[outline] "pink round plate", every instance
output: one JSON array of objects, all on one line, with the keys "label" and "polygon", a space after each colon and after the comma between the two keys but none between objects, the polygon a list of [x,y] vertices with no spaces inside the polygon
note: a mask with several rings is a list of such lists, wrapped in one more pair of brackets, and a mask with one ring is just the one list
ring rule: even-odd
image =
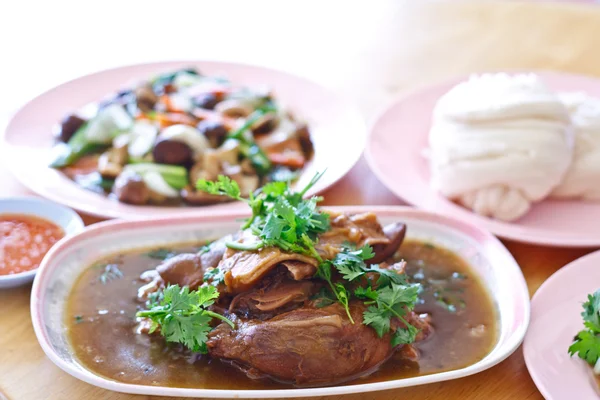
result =
[{"label": "pink round plate", "polygon": [[547,400],[579,399],[600,399],[600,392],[596,391],[590,367],[575,355],[572,359],[568,354],[567,350],[577,332],[584,328],[581,316],[582,306],[588,295],[600,288],[600,250],[572,262],[551,276],[537,291],[533,297],[531,305],[531,319],[523,348],[526,365],[537,387]]},{"label": "pink round plate", "polygon": [[[429,188],[429,165],[422,152],[426,148],[431,121],[432,111],[438,99],[452,87],[462,81],[466,80],[468,75],[436,85],[425,88],[404,96],[387,108],[376,120],[371,129],[365,152],[367,161],[378,178],[394,193],[409,203],[421,208],[446,215],[456,217],[486,228],[498,236],[519,241],[548,245],[577,247],[578,246],[600,246],[600,203],[578,201],[546,200],[533,206],[531,211],[517,222],[507,223],[480,216],[452,202]],[[600,80],[589,77],[553,72],[538,72],[539,76],[554,90],[567,91],[585,91],[593,95],[600,96]]]},{"label": "pink round plate", "polygon": [[[30,101],[17,112],[7,126],[3,139],[0,143],[1,158],[21,182],[42,196],[86,213],[103,217],[131,219],[188,214],[203,215],[240,209],[240,202],[201,207],[175,207],[135,206],[123,204],[79,187],[58,171],[48,167],[52,140],[51,127],[67,113],[102,98],[135,80],[149,78],[154,74],[184,67],[194,66],[207,75],[222,75],[239,84],[267,86],[273,89],[275,96],[309,124],[315,148],[315,156],[303,172],[296,185],[304,186],[317,171],[328,170],[308,195],[323,191],[344,176],[353,166],[362,152],[366,135],[365,125],[357,109],[351,104],[327,89],[309,80],[283,72],[262,67],[234,63],[210,61],[178,61],[133,65],[107,70],[82,77],[56,87]],[[342,142],[344,151],[339,151]]]}]

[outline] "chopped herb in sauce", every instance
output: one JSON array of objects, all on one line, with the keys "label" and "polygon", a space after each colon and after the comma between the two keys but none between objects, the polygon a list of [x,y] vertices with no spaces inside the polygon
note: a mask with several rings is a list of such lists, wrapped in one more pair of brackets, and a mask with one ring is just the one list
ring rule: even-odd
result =
[{"label": "chopped herb in sauce", "polygon": [[211,242],[209,242],[199,248],[198,251],[199,255],[200,254],[208,253],[210,251],[211,247]]},{"label": "chopped herb in sauce", "polygon": [[432,293],[436,304],[450,312],[455,313],[466,308],[467,305],[463,298],[464,288],[460,286],[460,282],[466,280],[467,276],[462,273],[456,272],[443,276],[427,276],[423,268],[419,268],[411,277],[411,281],[416,282],[421,284],[421,291],[427,291]]},{"label": "chopped herb in sauce", "polygon": [[204,275],[203,280],[206,282],[210,282],[211,285],[215,286],[219,286],[219,285],[224,283],[224,279],[225,279],[224,273],[221,269],[217,268],[214,268],[207,270]]},{"label": "chopped herb in sauce", "polygon": [[150,258],[158,260],[166,260],[176,255],[177,254],[167,249],[161,248],[147,252],[145,255]]},{"label": "chopped herb in sauce", "polygon": [[75,315],[74,318],[74,320],[76,324],[80,324],[80,323],[84,322],[84,320],[83,316],[79,315]]},{"label": "chopped herb in sauce", "polygon": [[108,264],[104,266],[104,270],[100,276],[99,279],[102,284],[105,284],[112,280],[119,279],[123,277],[123,274],[118,267],[117,264]]},{"label": "chopped herb in sauce", "polygon": [[158,306],[163,299],[164,297],[164,291],[160,290],[159,291],[153,292],[148,295],[148,299],[146,302],[146,307],[149,309],[154,308],[152,307]]},{"label": "chopped herb in sauce", "polygon": [[[139,276],[155,263],[145,255],[151,249],[141,249],[121,254],[104,261],[117,264],[125,276],[106,285],[97,284],[100,270],[96,267],[86,269],[75,285],[66,307],[68,336],[77,357],[86,368],[100,375],[113,377],[120,382],[137,384],[238,390],[285,389],[290,385],[270,381],[249,379],[228,364],[192,352],[188,352],[163,340],[140,340],[139,335],[132,334],[138,322],[130,317],[143,308],[150,309],[160,305],[162,290],[148,300],[156,305],[145,306],[135,300],[140,283]],[[464,367],[480,360],[488,354],[497,341],[497,315],[489,296],[475,273],[471,275],[466,262],[439,246],[433,251],[424,248],[423,242],[409,241],[405,242],[396,259],[404,258],[407,262],[407,278],[412,277],[422,266],[424,275],[437,277],[451,277],[455,271],[467,272],[467,280],[451,280],[452,286],[464,288],[463,297],[469,306],[462,312],[451,313],[436,304],[432,292],[421,293],[424,304],[416,304],[415,313],[429,315],[436,323],[435,333],[426,341],[418,342],[416,346],[421,354],[417,364],[394,356],[381,366],[378,373],[356,382],[370,383],[419,376]],[[338,302],[328,286],[322,293],[317,293],[310,299],[315,306],[327,307]],[[197,253],[204,243],[173,245],[171,250],[176,254]],[[379,277],[371,272],[347,285],[353,297],[359,297],[353,292],[357,285],[362,285],[362,279],[372,278],[371,284]],[[110,312],[107,318],[96,317],[99,305]],[[371,300],[376,284],[369,290],[365,284],[363,296]],[[487,327],[480,337],[470,334],[474,327]],[[98,363],[94,357],[101,353],[108,362]],[[98,351],[88,354],[86,348],[91,345]],[[82,316],[83,323],[77,323],[76,315]],[[393,343],[408,338],[399,336]],[[150,365],[148,374],[143,372]],[[211,327],[219,321],[213,320]],[[134,360],[130,354],[137,354]]]}]

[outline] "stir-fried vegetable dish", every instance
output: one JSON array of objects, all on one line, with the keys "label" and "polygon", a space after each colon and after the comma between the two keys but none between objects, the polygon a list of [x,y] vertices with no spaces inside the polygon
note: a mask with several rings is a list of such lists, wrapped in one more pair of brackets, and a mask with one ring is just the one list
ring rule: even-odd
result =
[{"label": "stir-fried vegetable dish", "polygon": [[233,199],[196,190],[195,183],[199,180],[214,180],[220,175],[230,178],[239,185],[242,196],[247,196],[266,183],[276,181],[293,182],[313,155],[313,146],[307,125],[282,107],[269,90],[235,85],[224,78],[204,75],[195,69],[190,68],[162,74],[122,90],[102,101],[65,117],[55,130],[56,144],[53,150],[51,167],[59,169],[80,186],[109,196],[121,202],[138,205],[152,204],[159,205],[205,205],[228,201]]}]

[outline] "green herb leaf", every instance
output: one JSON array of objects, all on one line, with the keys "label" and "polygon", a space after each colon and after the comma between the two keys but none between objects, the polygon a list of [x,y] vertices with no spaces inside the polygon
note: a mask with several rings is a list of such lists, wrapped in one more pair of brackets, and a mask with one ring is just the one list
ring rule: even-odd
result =
[{"label": "green herb leaf", "polygon": [[378,295],[377,302],[379,303],[386,304],[394,309],[398,306],[405,307],[411,311],[414,307],[418,296],[419,284],[414,284],[400,285],[392,283],[390,287],[386,287],[377,290]]},{"label": "green herb leaf", "polygon": [[[328,215],[319,211],[317,207],[318,198],[314,197],[306,200],[302,198],[302,193],[293,192],[285,182],[276,182],[268,184],[262,188],[256,196],[252,195],[247,199],[241,199],[238,184],[226,177],[220,175],[216,183],[200,180],[197,184],[198,189],[213,194],[226,195],[235,199],[246,201],[251,208],[253,215],[244,224],[243,229],[250,228],[252,233],[259,239],[250,246],[244,243],[228,243],[227,247],[242,250],[257,250],[264,247],[278,247],[285,251],[309,255],[321,261],[320,257],[315,248],[315,243],[317,235],[328,230],[330,226]],[[315,178],[321,177],[318,173],[308,185],[314,184]]]},{"label": "green herb leaf", "polygon": [[380,337],[389,332],[392,318],[396,317],[405,325],[406,329],[410,331],[415,330],[414,335],[408,337],[416,336],[417,330],[404,319],[407,310],[412,310],[416,302],[419,289],[419,284],[401,285],[391,283],[391,285],[372,291],[365,290],[360,292],[360,294],[373,300],[376,304],[369,307],[363,314],[363,324],[372,326]]},{"label": "green herb leaf", "polygon": [[352,324],[354,324],[354,321],[351,315],[349,308],[349,294],[343,284],[339,283],[334,284],[331,279],[332,277],[331,263],[326,261],[321,263],[317,268],[316,276],[326,281],[337,300],[344,308],[348,317]]},{"label": "green herb leaf", "polygon": [[583,330],[578,333],[573,342],[568,349],[569,354],[572,356],[576,354],[582,359],[586,361],[593,366],[597,363],[600,356],[600,337],[588,330]]},{"label": "green herb leaf", "polygon": [[379,276],[377,282],[378,287],[388,286],[393,283],[399,285],[403,285],[407,284],[406,277],[404,274],[400,274],[396,271],[392,269],[381,268],[377,265],[373,265],[369,267],[369,272],[376,272]]},{"label": "green herb leaf", "polygon": [[351,246],[344,247],[335,257],[331,262],[346,281],[353,281],[362,276],[369,271],[366,267],[364,260],[372,258],[374,254],[371,247],[368,244],[358,250],[354,250]]},{"label": "green herb leaf", "polygon": [[354,324],[354,321],[350,313],[349,306],[349,294],[346,289],[344,285],[340,283],[336,283],[334,286],[334,291],[338,300],[342,305],[344,308],[351,323]]},{"label": "green herb leaf", "polygon": [[182,288],[177,285],[169,285],[164,290],[162,299],[150,309],[138,312],[136,316],[142,318],[149,318],[152,322],[151,332],[159,328],[166,341],[180,343],[195,352],[207,353],[206,342],[211,328],[210,323],[213,318],[217,318],[227,323],[233,327],[233,322],[221,315],[207,309],[219,297],[219,293],[214,286],[204,286],[195,291],[190,291],[187,286]]},{"label": "green herb leaf", "polygon": [[331,263],[327,262],[324,262],[319,265],[315,274],[315,276],[326,281],[331,281]]},{"label": "green herb leaf", "polygon": [[355,296],[361,299],[370,300],[377,300],[378,296],[378,293],[369,286],[367,287],[358,287],[354,292]]},{"label": "green herb leaf", "polygon": [[411,325],[407,325],[409,326],[405,329],[397,329],[392,337],[391,344],[393,348],[399,345],[409,344],[414,342],[418,333],[417,329]]},{"label": "green herb leaf", "polygon": [[390,330],[390,322],[391,314],[386,310],[381,310],[375,306],[370,306],[363,312],[363,323],[372,327],[377,333],[380,338]]},{"label": "green herb leaf", "polygon": [[597,290],[596,292],[588,296],[587,301],[583,303],[583,311],[581,315],[584,321],[584,325],[586,329],[580,331],[576,336],[573,342],[568,349],[569,354],[572,356],[576,354],[582,359],[586,361],[593,366],[597,363],[600,356],[600,290]]},{"label": "green herb leaf", "polygon": [[600,333],[600,291],[598,291],[593,294],[588,296],[588,300],[582,304],[584,310],[581,315],[583,317],[586,327],[595,333]]},{"label": "green herb leaf", "polygon": [[198,181],[196,185],[198,190],[206,192],[210,194],[217,195],[227,196],[233,199],[238,200],[245,200],[241,198],[241,192],[238,183],[227,176],[219,175],[216,182],[208,181],[203,179]]},{"label": "green herb leaf", "polygon": [[266,196],[272,196],[274,197],[283,196],[288,188],[288,184],[285,182],[270,182],[263,186],[262,191]]}]

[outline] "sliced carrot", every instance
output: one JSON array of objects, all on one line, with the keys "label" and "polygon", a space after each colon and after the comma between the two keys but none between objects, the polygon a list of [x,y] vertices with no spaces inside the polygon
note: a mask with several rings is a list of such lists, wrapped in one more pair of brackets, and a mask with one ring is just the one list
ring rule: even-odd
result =
[{"label": "sliced carrot", "polygon": [[135,116],[135,120],[138,121],[151,121],[155,119],[156,118],[152,115],[144,114],[145,113],[140,113]]},{"label": "sliced carrot", "polygon": [[168,112],[175,113],[179,113],[183,114],[187,112],[186,111],[175,107],[170,96],[166,95],[162,95],[159,100],[162,104],[164,104],[167,111]]},{"label": "sliced carrot", "polygon": [[159,122],[161,128],[163,128],[174,125],[181,124],[193,126],[197,125],[198,121],[197,119],[187,114],[175,113],[156,113],[154,120]]},{"label": "sliced carrot", "polygon": [[222,116],[221,114],[214,111],[196,107],[191,112],[194,116],[200,120],[219,120],[223,117]]},{"label": "sliced carrot", "polygon": [[219,113],[214,111],[201,108],[194,108],[190,113],[200,120],[209,120],[221,122],[225,127],[229,131],[233,130],[237,128],[239,124],[237,123],[236,119],[225,116]]},{"label": "sliced carrot", "polygon": [[99,154],[90,154],[82,157],[70,166],[66,167],[60,170],[68,176],[72,178],[78,175],[88,174],[97,171],[98,165]]},{"label": "sliced carrot", "polygon": [[305,164],[306,160],[304,156],[300,153],[294,152],[286,152],[282,153],[268,153],[267,155],[269,159],[273,164],[286,166],[291,168],[296,169],[302,168]]}]

